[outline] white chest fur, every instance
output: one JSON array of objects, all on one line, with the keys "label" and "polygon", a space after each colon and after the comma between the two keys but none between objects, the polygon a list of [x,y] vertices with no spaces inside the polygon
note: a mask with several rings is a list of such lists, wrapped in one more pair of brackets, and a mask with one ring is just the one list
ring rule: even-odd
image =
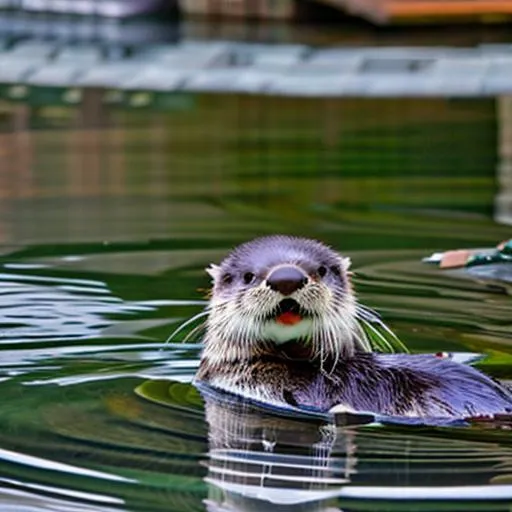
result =
[{"label": "white chest fur", "polygon": [[313,321],[310,319],[304,319],[293,325],[285,325],[272,320],[267,322],[262,326],[261,335],[263,339],[273,341],[277,344],[282,344],[294,339],[307,339],[312,335],[313,329]]}]

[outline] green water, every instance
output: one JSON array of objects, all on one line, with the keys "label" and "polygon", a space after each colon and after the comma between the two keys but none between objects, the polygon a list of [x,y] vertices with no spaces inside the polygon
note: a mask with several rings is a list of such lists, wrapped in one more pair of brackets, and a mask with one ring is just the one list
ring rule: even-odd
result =
[{"label": "green water", "polygon": [[206,412],[200,396],[188,385],[197,367],[200,343],[162,345],[177,324],[203,309],[208,279],[203,267],[221,258],[233,245],[261,234],[281,232],[318,237],[352,258],[359,301],[378,310],[414,352],[487,353],[481,367],[498,378],[512,378],[511,297],[482,283],[444,274],[420,260],[436,250],[494,245],[510,236],[510,228],[493,222],[499,131],[494,100],[306,100],[190,95],[166,110],[109,110],[98,127],[82,123],[79,111],[2,104],[0,196],[0,394],[0,510],[27,511],[350,510],[511,510],[512,450],[508,430],[481,425],[470,428],[372,427],[331,427],[307,420],[272,417],[251,409],[209,403]]}]

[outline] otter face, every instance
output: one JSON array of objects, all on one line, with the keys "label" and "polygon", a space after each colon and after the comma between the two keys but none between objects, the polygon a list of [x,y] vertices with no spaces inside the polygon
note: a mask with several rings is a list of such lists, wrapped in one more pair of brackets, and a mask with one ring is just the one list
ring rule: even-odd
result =
[{"label": "otter face", "polygon": [[322,360],[329,355],[338,357],[344,353],[351,353],[357,344],[359,328],[356,318],[356,302],[349,279],[349,260],[320,242],[302,238],[278,235],[259,238],[238,247],[218,266],[212,265],[207,270],[213,279],[213,292],[209,307],[206,341],[214,338],[218,350],[218,340],[228,340],[224,348],[223,358],[229,357],[227,351],[237,358],[249,351],[252,355],[272,344],[282,344],[294,339],[310,346],[314,355]]}]

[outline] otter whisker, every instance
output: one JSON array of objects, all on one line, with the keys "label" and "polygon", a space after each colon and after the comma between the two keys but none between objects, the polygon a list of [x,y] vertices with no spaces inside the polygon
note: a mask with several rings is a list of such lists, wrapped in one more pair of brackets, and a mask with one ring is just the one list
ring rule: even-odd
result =
[{"label": "otter whisker", "polygon": [[356,321],[353,327],[353,338],[361,351],[366,352],[371,352],[372,348],[371,339],[370,341],[364,331]]},{"label": "otter whisker", "polygon": [[353,353],[355,348],[354,343],[354,338],[358,341],[361,349],[365,350],[368,348],[355,337],[354,326],[354,319],[346,315],[340,315],[337,311],[332,308],[331,307],[325,316],[331,326],[331,328],[337,335],[340,339],[336,345],[338,349],[341,349],[349,354]]},{"label": "otter whisker", "polygon": [[[334,335],[331,329],[331,325],[326,332],[326,337],[325,341],[321,345],[321,364],[320,368],[323,374],[327,373],[324,367],[324,364],[327,360],[329,355],[333,354],[334,351],[333,348],[335,344],[335,340],[333,337]],[[326,350],[324,349],[324,345],[328,349]]]},{"label": "otter whisker", "polygon": [[191,331],[187,333],[183,340],[183,342],[187,342],[198,333],[205,330],[207,325],[206,321],[205,321],[200,324],[192,329]]},{"label": "otter whisker", "polygon": [[[338,316],[337,320],[341,324],[345,340],[344,344],[346,354],[352,355],[355,350],[352,322],[349,322],[346,318],[342,316]],[[332,327],[334,334],[338,331],[334,324]]]},{"label": "otter whisker", "polygon": [[169,336],[166,340],[164,344],[165,345],[167,345],[177,334],[183,330],[188,326],[194,322],[199,318],[209,315],[209,311],[210,310],[206,309],[195,315],[178,326]]},{"label": "otter whisker", "polygon": [[323,320],[315,319],[315,324],[314,331],[316,334],[313,339],[313,357],[319,359],[320,365],[320,369],[322,373],[329,374],[332,372],[333,367],[332,364],[328,372],[325,370],[325,364],[329,359],[333,357],[337,360],[343,341],[339,339],[339,333],[336,328],[336,324],[331,315],[326,314]]},{"label": "otter whisker", "polygon": [[[334,354],[334,361],[332,365],[331,372],[329,373],[333,373],[335,367],[337,366],[340,355],[342,351],[337,349],[336,342],[336,340],[332,340],[331,343],[331,354]],[[334,332],[333,336],[337,335]]]},{"label": "otter whisker", "polygon": [[369,307],[365,305],[358,303],[356,303],[356,310],[365,316],[368,316],[372,318],[376,318],[380,319],[380,316],[376,311]]},{"label": "otter whisker", "polygon": [[[356,309],[357,314],[356,319],[362,328],[363,332],[374,348],[381,350],[387,351],[392,353],[397,352],[409,353],[407,348],[390,328],[383,322],[378,314],[370,308],[357,304]],[[364,327],[365,327],[372,332],[373,336],[366,333]],[[381,332],[379,329],[383,330],[385,332]]]},{"label": "otter whisker", "polygon": [[370,332],[369,337],[375,349],[378,349],[393,353],[395,348],[391,345],[388,341],[371,323],[366,320],[361,319],[360,321],[362,325],[364,325]]},{"label": "otter whisker", "polygon": [[378,325],[382,328],[383,328],[393,341],[394,345],[398,347],[402,352],[409,353],[409,351],[407,347],[402,342],[394,332],[383,322]]},{"label": "otter whisker", "polygon": [[357,345],[359,346],[361,351],[366,352],[371,352],[373,349],[371,342],[368,338],[364,330],[359,323],[355,320],[353,328],[353,336]]}]

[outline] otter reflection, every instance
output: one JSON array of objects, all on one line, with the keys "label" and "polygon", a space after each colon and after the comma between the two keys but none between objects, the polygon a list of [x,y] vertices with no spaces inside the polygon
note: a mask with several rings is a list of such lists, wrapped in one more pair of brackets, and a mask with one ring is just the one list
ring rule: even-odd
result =
[{"label": "otter reflection", "polygon": [[[209,453],[208,470],[209,496],[206,502],[207,510],[212,512],[273,510],[326,511],[338,511],[334,499],[340,487],[350,482],[356,463],[353,431],[348,429],[338,436],[334,424],[317,418],[307,421],[265,413],[246,401],[230,402],[208,393],[204,394],[207,423],[209,427]],[[331,456],[335,445],[341,455],[335,458]]]},{"label": "otter reflection", "polygon": [[[410,499],[427,497],[441,499],[452,492],[457,496],[456,486],[486,486],[482,494],[492,492],[489,483],[503,472],[502,461],[503,447],[495,451],[489,444],[453,439],[455,429],[431,430],[432,436],[425,432],[425,425],[417,427],[397,425],[385,427],[372,423],[372,415],[343,414],[336,417],[294,417],[288,412],[281,416],[272,411],[267,411],[244,400],[216,392],[204,387],[201,391],[204,400],[209,433],[208,473],[205,479],[210,486],[206,507],[209,512],[276,511],[315,511],[332,512],[340,510],[344,499],[400,499],[407,490],[411,490]],[[391,435],[394,429],[400,435]]]}]

